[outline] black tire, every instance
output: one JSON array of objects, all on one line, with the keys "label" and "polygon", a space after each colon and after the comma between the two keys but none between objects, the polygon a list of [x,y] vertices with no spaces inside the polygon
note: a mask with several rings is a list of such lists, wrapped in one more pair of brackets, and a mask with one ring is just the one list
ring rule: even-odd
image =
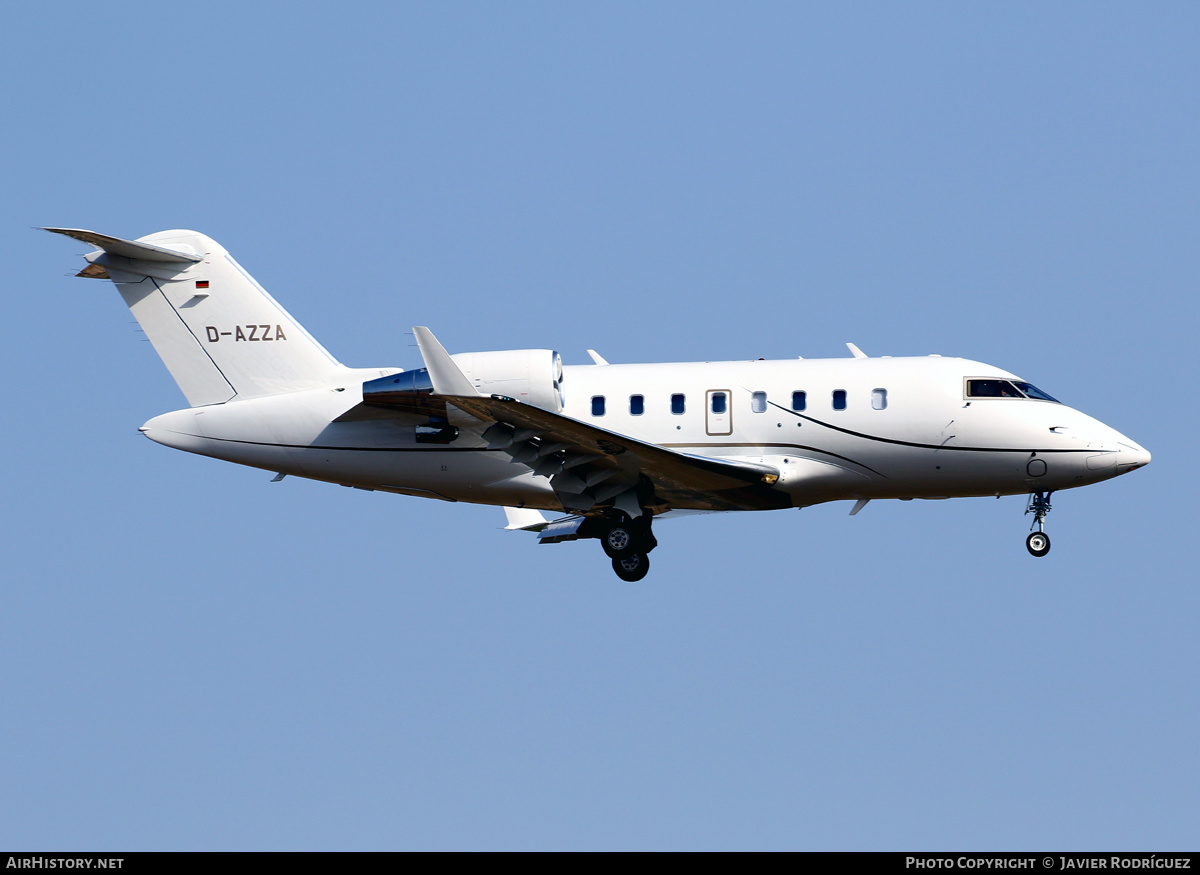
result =
[{"label": "black tire", "polygon": [[636,552],[639,544],[639,540],[632,526],[626,523],[619,523],[608,528],[600,539],[602,548],[608,557],[614,560],[623,559]]},{"label": "black tire", "polygon": [[649,569],[649,557],[643,553],[634,552],[623,558],[612,560],[612,566],[615,573],[623,580],[629,582],[641,581],[647,574]]},{"label": "black tire", "polygon": [[1029,535],[1026,541],[1027,550],[1032,555],[1036,557],[1041,557],[1046,555],[1050,549],[1050,539],[1044,532],[1034,532]]}]

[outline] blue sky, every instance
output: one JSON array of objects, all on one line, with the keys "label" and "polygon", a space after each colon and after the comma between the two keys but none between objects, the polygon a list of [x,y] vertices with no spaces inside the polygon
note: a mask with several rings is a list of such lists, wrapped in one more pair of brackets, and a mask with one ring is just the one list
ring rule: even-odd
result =
[{"label": "blue sky", "polygon": [[[1185,389],[1196,372],[1200,14],[1193,4],[343,4],[211,3],[197,9],[120,1],[16,6],[4,12],[0,224],[6,260],[3,619],[0,649],[0,845],[68,849],[414,849],[419,848],[1176,849],[1196,846],[1200,797],[1196,472],[1187,454],[1200,424]],[[109,283],[72,279],[88,247],[32,229],[43,224],[83,227],[128,238],[183,227],[213,235],[340,360],[351,366],[416,366],[410,325],[430,325],[451,351],[552,346],[578,364],[591,346],[613,362],[843,356],[849,340],[870,354],[960,354],[1013,371],[1143,443],[1155,461],[1129,477],[1056,496],[1048,558],[1027,556],[1022,499],[874,503],[851,520],[848,505],[664,522],[649,579],[621,585],[594,543],[542,547],[502,527],[500,510],[349,491],[173,452],[138,437],[137,425],[185,402]]]}]

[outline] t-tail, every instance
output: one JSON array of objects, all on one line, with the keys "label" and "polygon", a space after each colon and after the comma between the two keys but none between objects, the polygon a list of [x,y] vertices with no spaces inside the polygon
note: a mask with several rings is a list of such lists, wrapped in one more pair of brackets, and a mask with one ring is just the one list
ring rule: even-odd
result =
[{"label": "t-tail", "polygon": [[340,364],[318,343],[217,243],[205,235],[186,230],[163,231],[130,241],[79,229],[45,228],[99,247],[84,257],[90,263],[78,276],[112,280],[191,406],[218,404],[238,398],[252,398],[326,386]]}]

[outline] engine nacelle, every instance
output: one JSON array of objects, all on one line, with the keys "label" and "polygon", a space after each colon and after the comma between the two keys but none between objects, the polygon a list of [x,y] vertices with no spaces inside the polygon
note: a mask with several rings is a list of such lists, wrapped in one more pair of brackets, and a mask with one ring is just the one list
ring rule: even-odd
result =
[{"label": "engine nacelle", "polygon": [[451,357],[478,391],[485,395],[503,395],[557,413],[564,407],[562,358],[555,350],[533,349],[455,354]]}]

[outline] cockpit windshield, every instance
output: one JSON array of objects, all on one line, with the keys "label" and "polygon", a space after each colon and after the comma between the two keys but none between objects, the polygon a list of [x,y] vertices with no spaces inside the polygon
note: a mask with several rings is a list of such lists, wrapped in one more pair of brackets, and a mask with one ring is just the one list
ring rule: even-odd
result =
[{"label": "cockpit windshield", "polygon": [[1058,403],[1058,400],[1048,394],[1027,382],[1014,381],[1014,385],[1030,398]]},{"label": "cockpit windshield", "polygon": [[1059,403],[1055,398],[1027,382],[998,379],[967,379],[966,384],[966,398],[1028,398]]}]

